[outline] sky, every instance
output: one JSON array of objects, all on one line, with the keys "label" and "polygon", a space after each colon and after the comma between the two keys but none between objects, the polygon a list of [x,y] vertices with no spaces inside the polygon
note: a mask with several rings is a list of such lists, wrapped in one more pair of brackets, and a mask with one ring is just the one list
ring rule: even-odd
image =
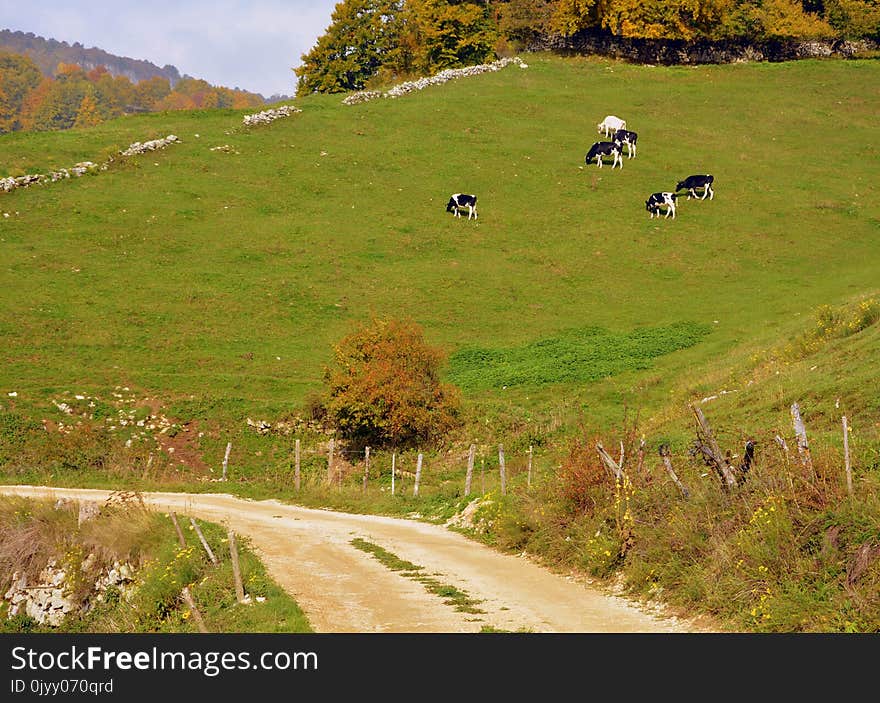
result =
[{"label": "sky", "polygon": [[27,32],[72,44],[78,41],[87,48],[96,47],[115,55],[148,61],[160,67],[171,63],[180,73],[205,80],[212,85],[243,89],[269,97],[275,94],[294,95],[297,79],[292,69],[300,65],[302,55],[310,50],[329,25],[332,12],[338,0],[0,0],[0,29]]}]

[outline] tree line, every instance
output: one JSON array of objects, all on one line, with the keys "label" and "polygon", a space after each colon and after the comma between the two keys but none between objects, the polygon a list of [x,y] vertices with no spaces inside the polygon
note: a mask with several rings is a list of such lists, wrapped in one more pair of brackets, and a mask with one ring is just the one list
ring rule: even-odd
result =
[{"label": "tree line", "polygon": [[53,76],[45,76],[28,55],[0,51],[0,134],[21,130],[32,131],[62,130],[74,127],[88,127],[125,114],[171,110],[226,108],[244,109],[264,105],[264,99],[260,95],[237,89],[212,86],[204,80],[184,77],[172,85],[168,78],[156,76],[133,83],[127,76],[114,75],[103,65],[88,71],[76,64],[59,62]]},{"label": "tree line", "polygon": [[126,76],[135,83],[157,76],[168,78],[172,85],[182,77],[177,68],[170,64],[160,67],[149,61],[114,55],[96,47],[87,48],[77,41],[72,44],[36,35],[31,32],[0,30],[0,51],[26,55],[32,59],[44,75],[53,76],[58,63],[71,63],[80,65],[87,71],[101,65],[106,66],[112,74]]},{"label": "tree line", "polygon": [[298,78],[297,94],[346,92],[419,75],[430,75],[444,69],[481,63],[524,48],[537,38],[550,35],[569,37],[580,32],[599,31],[626,38],[681,40],[712,40],[796,38],[817,39],[880,37],[880,0],[484,0],[344,0],[336,5],[328,28],[294,71]]}]

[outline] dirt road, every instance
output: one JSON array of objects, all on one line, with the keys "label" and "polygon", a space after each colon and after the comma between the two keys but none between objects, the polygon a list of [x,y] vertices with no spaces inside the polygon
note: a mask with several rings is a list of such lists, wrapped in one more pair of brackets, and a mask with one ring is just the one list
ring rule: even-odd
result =
[{"label": "dirt road", "polygon": [[[159,509],[230,525],[236,532],[248,536],[272,577],[297,600],[316,632],[478,632],[485,626],[511,631],[554,632],[687,632],[695,629],[683,621],[646,612],[627,601],[549,571],[525,558],[502,554],[446,528],[405,519],[351,514],[286,505],[273,500],[253,501],[220,494],[143,493],[145,503]],[[356,536],[420,566],[438,581],[457,587],[479,603],[485,614],[460,613],[418,582],[386,568],[373,557],[350,544]],[[111,491],[23,486],[0,486],[0,493],[28,496],[103,501]]]}]

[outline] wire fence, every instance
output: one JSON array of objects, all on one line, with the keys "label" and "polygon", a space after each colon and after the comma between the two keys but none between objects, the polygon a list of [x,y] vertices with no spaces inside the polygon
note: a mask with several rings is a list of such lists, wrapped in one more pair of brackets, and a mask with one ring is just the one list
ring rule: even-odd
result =
[{"label": "wire fence", "polygon": [[[426,485],[432,488],[460,483],[461,494],[465,496],[499,490],[504,495],[514,482],[529,487],[538,479],[540,465],[546,472],[547,457],[536,452],[534,446],[506,450],[503,445],[471,444],[468,449],[457,454],[451,452],[427,453],[416,449],[376,451],[370,447],[350,448],[332,439],[328,442],[307,446],[297,438],[289,458],[275,474],[275,480],[283,484],[292,484],[297,491],[305,487],[328,486],[351,487],[359,485],[364,493],[377,484],[384,491],[390,491],[391,495],[408,494],[418,497]],[[234,460],[230,463],[232,442],[228,442],[223,460],[223,480],[228,480],[235,475]]]}]

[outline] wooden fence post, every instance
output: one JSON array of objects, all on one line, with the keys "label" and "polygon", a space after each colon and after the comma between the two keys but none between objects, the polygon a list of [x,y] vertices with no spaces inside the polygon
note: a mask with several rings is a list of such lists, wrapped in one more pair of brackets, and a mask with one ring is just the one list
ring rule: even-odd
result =
[{"label": "wooden fence post", "polygon": [[209,632],[202,617],[202,616],[195,603],[188,586],[185,586],[182,591],[182,597],[189,608],[200,632],[205,633]]},{"label": "wooden fence post", "polygon": [[848,437],[849,430],[846,416],[842,416],[843,439],[845,458],[845,466],[847,486],[848,495],[853,496],[852,476],[850,455]]},{"label": "wooden fence post", "polygon": [[791,407],[791,413],[794,429],[797,439],[797,445],[803,466],[808,469],[812,477],[816,479],[816,475],[813,466],[804,422],[801,416],[798,402],[794,402]]},{"label": "wooden fence post", "polygon": [[245,595],[240,571],[239,558],[234,531],[230,527],[228,531],[228,538],[233,574],[235,588],[237,600],[241,603],[245,601]]},{"label": "wooden fence post", "polygon": [[190,521],[203,547],[214,565],[218,565],[218,560],[209,545],[197,523],[195,522],[194,518],[190,517]]},{"label": "wooden fence post", "polygon": [[669,453],[669,449],[668,445],[664,444],[659,447],[659,453],[668,472],[675,485],[676,485],[685,499],[689,498],[689,492],[685,486],[681,482],[673,469]]},{"label": "wooden fence post", "polygon": [[363,491],[366,495],[369,475],[370,457],[370,447],[365,447],[365,467],[363,479]]},{"label": "wooden fence post", "polygon": [[469,496],[471,489],[471,485],[474,465],[475,453],[475,444],[472,443],[469,448],[465,487],[465,497]]},{"label": "wooden fence post", "polygon": [[392,452],[392,461],[391,474],[392,478],[391,483],[391,492],[392,496],[395,495],[395,486],[396,464],[396,452]]},{"label": "wooden fence post", "polygon": [[481,456],[481,494],[485,495],[485,458]]},{"label": "wooden fence post", "polygon": [[596,448],[597,452],[605,466],[611,471],[613,476],[617,482],[621,481],[623,478],[623,473],[622,464],[618,463],[609,455],[600,442],[596,442]]},{"label": "wooden fence post", "polygon": [[173,510],[170,514],[171,519],[174,525],[181,548],[186,548],[186,541],[176,516],[176,514]]},{"label": "wooden fence post", "polygon": [[701,410],[697,405],[692,404],[691,408],[703,433],[713,457],[713,462],[716,468],[727,488],[732,488],[736,486],[738,482],[725,457],[722,453],[713,433],[711,428]]},{"label": "wooden fence post", "polygon": [[499,466],[501,485],[501,491],[502,495],[506,495],[506,467],[505,463],[503,445],[499,443]]},{"label": "wooden fence post", "polygon": [[300,490],[301,480],[301,470],[300,447],[300,439],[296,438],[295,443],[295,488],[298,492]]},{"label": "wooden fence post", "polygon": [[789,456],[789,451],[788,446],[784,438],[777,434],[774,439],[778,446],[782,449],[787,460]]},{"label": "wooden fence post", "polygon": [[532,471],[533,457],[533,445],[529,446],[528,464],[527,483],[527,487],[530,488],[531,486]]},{"label": "wooden fence post", "polygon": [[227,470],[228,462],[232,444],[231,442],[228,442],[226,448],[222,466],[222,476],[221,480],[226,482],[227,478]]},{"label": "wooden fence post", "polygon": [[415,477],[414,491],[413,495],[418,496],[419,492],[419,488],[423,457],[422,453],[420,452],[417,458],[417,465]]},{"label": "wooden fence post", "polygon": [[331,438],[329,443],[328,456],[327,481],[328,484],[332,484],[334,476],[333,473],[333,462],[335,443],[335,439]]}]

